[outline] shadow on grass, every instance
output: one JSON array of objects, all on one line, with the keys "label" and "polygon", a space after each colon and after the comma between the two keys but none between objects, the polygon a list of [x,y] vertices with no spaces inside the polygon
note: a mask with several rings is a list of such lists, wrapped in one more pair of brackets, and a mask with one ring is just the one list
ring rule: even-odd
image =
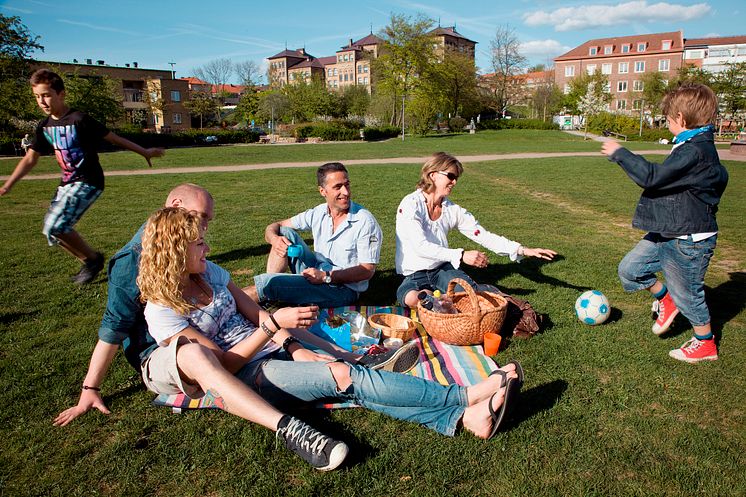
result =
[{"label": "shadow on grass", "polygon": [[517,406],[506,428],[510,430],[518,424],[531,418],[544,411],[551,409],[559,400],[567,389],[569,384],[564,380],[558,379],[550,382],[521,392],[520,397],[520,402]]},{"label": "shadow on grass", "polygon": [[23,320],[24,318],[28,318],[36,316],[40,314],[40,311],[33,311],[29,312],[16,312],[0,313],[0,324],[11,324],[17,321]]},{"label": "shadow on grass", "polygon": [[711,315],[712,326],[718,343],[721,337],[723,327],[731,320],[744,310],[746,306],[746,272],[729,272],[729,280],[714,288],[706,288],[707,299]]},{"label": "shadow on grass", "polygon": [[[262,256],[266,257],[269,253],[271,248],[269,244],[264,243],[260,245],[249,247],[231,250],[209,256],[209,260],[219,265],[238,260],[242,260],[253,257]],[[313,240],[309,238],[310,239],[304,239],[305,242],[310,248],[313,244]]]},{"label": "shadow on grass", "polygon": [[[498,282],[508,277],[513,274],[518,274],[531,281],[552,286],[572,289],[578,291],[584,291],[590,288],[580,286],[549,276],[542,274],[541,270],[544,265],[566,259],[561,255],[557,255],[552,261],[530,258],[524,259],[521,263],[491,264],[484,270],[480,271],[477,278],[473,276],[476,271],[465,270],[475,281],[482,282]],[[532,290],[502,287],[498,284],[497,286],[506,293],[518,296],[524,296],[534,292]]]}]

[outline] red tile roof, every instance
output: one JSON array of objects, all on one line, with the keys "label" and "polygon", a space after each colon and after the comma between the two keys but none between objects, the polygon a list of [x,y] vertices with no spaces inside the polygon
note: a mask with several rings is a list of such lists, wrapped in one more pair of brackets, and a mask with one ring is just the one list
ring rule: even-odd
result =
[{"label": "red tile roof", "polygon": [[324,66],[336,64],[337,60],[337,56],[332,55],[334,56],[321,57],[317,59]]},{"label": "red tile roof", "polygon": [[307,53],[306,54],[305,49],[301,49],[291,50],[285,49],[285,50],[275,55],[267,58],[270,59],[283,58],[287,57],[292,58],[305,58],[311,55]]},{"label": "red tile roof", "polygon": [[379,44],[383,43],[383,40],[377,36],[372,33],[352,43],[356,46],[370,45]]},{"label": "red tile roof", "polygon": [[687,48],[694,46],[725,45],[740,44],[746,44],[746,36],[725,36],[723,37],[697,38],[685,39],[684,45]]},{"label": "red tile roof", "polygon": [[[683,37],[681,31],[649,34],[634,35],[622,37],[605,38],[590,40],[560,56],[553,60],[560,61],[580,59],[607,58],[611,57],[635,55],[640,53],[651,54],[670,53],[681,52],[683,49]],[[661,45],[664,40],[672,40],[671,49],[667,50],[662,50]],[[644,52],[637,52],[637,43],[646,42],[646,48]],[[610,54],[603,54],[604,46],[613,45],[613,52]],[[621,53],[621,46],[625,44],[631,44],[629,53]],[[590,55],[588,50],[592,47],[598,47],[598,53],[595,55]]]},{"label": "red tile roof", "polygon": [[195,77],[183,77],[178,79],[182,80],[187,81],[189,85],[209,85],[211,84],[207,82]]},{"label": "red tile roof", "polygon": [[324,65],[316,58],[310,58],[288,68],[291,69],[298,69],[312,67],[322,68]]}]

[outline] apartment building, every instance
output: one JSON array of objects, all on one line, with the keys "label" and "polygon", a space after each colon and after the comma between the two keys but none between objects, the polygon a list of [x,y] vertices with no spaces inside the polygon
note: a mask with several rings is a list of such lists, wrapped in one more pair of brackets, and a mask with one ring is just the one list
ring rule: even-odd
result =
[{"label": "apartment building", "polygon": [[639,109],[641,105],[640,93],[643,89],[642,75],[654,71],[674,75],[683,63],[684,53],[684,40],[682,31],[597,39],[591,40],[554,59],[555,65],[555,82],[566,94],[569,90],[569,81],[583,73],[591,74],[598,71],[607,76],[609,81],[607,89],[612,95],[608,110],[623,112]]},{"label": "apartment building", "polygon": [[[305,48],[293,50],[285,50],[268,58],[269,66],[268,73],[270,86],[280,86],[297,81],[309,81],[314,78],[320,78],[329,89],[338,89],[355,85],[365,87],[370,93],[372,86],[372,61],[379,56],[384,41],[372,33],[356,41],[350,38],[348,44],[343,46],[334,55],[317,58],[306,52]],[[435,41],[436,51],[452,50],[468,55],[473,59],[476,43],[458,33],[454,27],[438,27],[430,32]]]},{"label": "apartment building", "polygon": [[723,71],[727,68],[728,64],[742,63],[746,62],[746,36],[730,36],[726,37],[718,37],[686,39],[684,43],[684,64],[693,65],[711,73],[718,73]]},{"label": "apartment building", "polygon": [[174,79],[172,70],[164,70],[140,68],[136,61],[123,67],[107,65],[104,60],[99,60],[94,64],[91,59],[86,59],[85,63],[79,63],[76,59],[72,63],[45,61],[33,61],[31,65],[33,70],[44,67],[51,67],[65,75],[77,75],[83,77],[108,77],[120,83],[120,91],[126,120],[139,124],[146,128],[151,128],[158,132],[166,132],[191,128],[188,110],[183,105],[189,95],[188,85],[185,81]]}]

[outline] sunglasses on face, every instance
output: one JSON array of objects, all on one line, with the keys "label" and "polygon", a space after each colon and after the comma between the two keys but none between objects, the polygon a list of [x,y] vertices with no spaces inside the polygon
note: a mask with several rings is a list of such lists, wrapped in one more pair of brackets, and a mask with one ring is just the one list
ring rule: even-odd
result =
[{"label": "sunglasses on face", "polygon": [[460,177],[456,174],[451,172],[443,171],[436,171],[437,173],[447,177],[449,181],[454,181],[458,179]]}]

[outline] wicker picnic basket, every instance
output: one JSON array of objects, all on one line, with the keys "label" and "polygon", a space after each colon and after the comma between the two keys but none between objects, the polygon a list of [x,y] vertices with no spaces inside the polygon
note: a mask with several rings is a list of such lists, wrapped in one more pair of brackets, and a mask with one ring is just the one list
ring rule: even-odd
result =
[{"label": "wicker picnic basket", "polygon": [[414,333],[416,329],[416,323],[412,320],[404,316],[388,313],[377,313],[369,316],[368,321],[371,326],[376,329],[380,329],[385,338],[398,338],[405,342],[413,338]]},{"label": "wicker picnic basket", "polygon": [[[447,295],[453,302],[459,313],[455,314],[447,314],[435,312],[424,308],[419,302],[417,308],[419,318],[428,334],[442,342],[454,345],[467,345],[482,344],[484,333],[488,332],[499,333],[501,327],[505,318],[507,307],[507,301],[501,296],[496,293],[484,291],[476,292],[469,283],[459,278],[455,278],[448,283]],[[459,285],[466,291],[454,293],[455,285]]]}]

